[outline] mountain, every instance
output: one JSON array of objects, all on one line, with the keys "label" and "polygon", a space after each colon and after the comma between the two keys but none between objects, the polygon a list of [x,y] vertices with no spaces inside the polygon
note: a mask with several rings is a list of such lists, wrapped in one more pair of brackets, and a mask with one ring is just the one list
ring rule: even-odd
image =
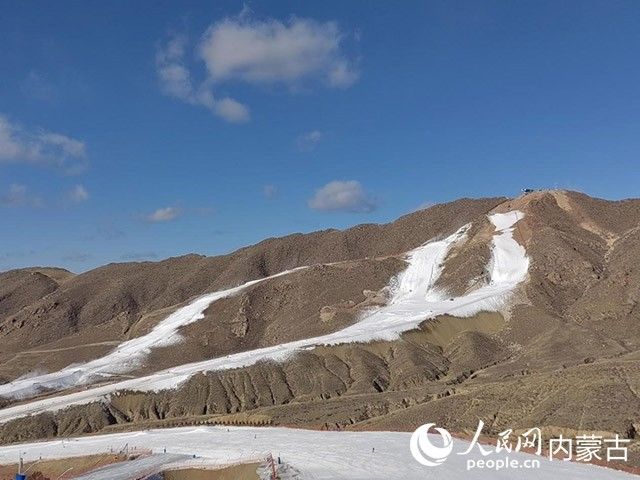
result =
[{"label": "mountain", "polygon": [[473,431],[481,418],[491,433],[535,426],[554,432],[599,431],[635,438],[638,427],[640,376],[640,200],[607,201],[568,191],[539,191],[513,198],[464,199],[412,213],[386,225],[367,225],[271,239],[220,257],[191,255],[154,262],[112,264],[78,275],[57,269],[34,268],[0,273],[0,402],[0,439],[5,442],[85,433],[204,423],[301,426],[326,429],[381,430],[410,430],[430,421],[458,433]]},{"label": "mountain", "polygon": [[[0,354],[0,378],[11,379],[47,365],[48,369],[78,361],[77,351],[58,359],[58,349],[90,345],[95,354],[112,349],[112,343],[131,338],[178,306],[203,293],[232,287],[245,282],[304,265],[319,265],[316,270],[303,274],[306,282],[320,281],[325,272],[320,266],[329,262],[353,261],[353,268],[390,269],[388,273],[378,272],[379,281],[371,286],[384,286],[401,267],[401,260],[367,261],[367,257],[374,258],[401,254],[440,234],[451,232],[499,204],[503,199],[469,200],[465,199],[408,215],[388,225],[361,225],[345,231],[331,230],[304,235],[300,234],[268,240],[225,256],[213,257],[189,255],[158,262],[141,262],[112,264],[50,284],[46,292],[39,283],[32,287],[9,280],[13,278],[30,279],[34,269],[16,270],[0,274],[1,295],[0,340],[4,348]],[[19,289],[26,297],[24,302],[13,306],[5,312],[5,296]],[[38,354],[26,355],[25,350],[54,350],[41,359]],[[298,292],[298,296],[308,299],[317,292],[310,291]],[[20,363],[15,366],[11,359],[17,354],[21,355]],[[327,296],[325,305],[335,303],[335,298]],[[360,291],[368,285],[364,282],[362,287],[355,285]],[[109,341],[108,345],[94,345]],[[341,297],[339,291],[332,296]],[[354,292],[346,292],[345,298]],[[322,302],[321,296],[314,301]]]}]

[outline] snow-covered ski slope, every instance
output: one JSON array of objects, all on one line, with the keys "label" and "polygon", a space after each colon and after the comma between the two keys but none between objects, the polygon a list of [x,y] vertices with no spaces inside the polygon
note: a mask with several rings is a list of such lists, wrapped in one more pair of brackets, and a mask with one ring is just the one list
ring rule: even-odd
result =
[{"label": "snow-covered ski slope", "polygon": [[[516,452],[495,454],[483,458],[476,447],[469,455],[457,455],[467,450],[469,442],[454,439],[453,451],[442,465],[426,468],[411,457],[409,446],[410,433],[394,432],[334,432],[278,428],[222,427],[186,427],[179,428],[103,435],[27,444],[13,445],[0,448],[0,463],[14,463],[21,453],[27,461],[39,459],[60,458],[108,452],[111,448],[118,449],[127,444],[130,449],[135,447],[149,449],[161,454],[165,448],[169,455],[197,455],[195,459],[175,462],[166,467],[226,465],[245,462],[253,462],[271,453],[300,472],[300,478],[311,480],[347,479],[370,480],[388,480],[393,479],[416,480],[432,479],[455,480],[495,479],[500,480],[592,480],[630,480],[638,477],[622,472],[590,465],[556,460],[550,461],[544,457]],[[540,468],[480,469],[467,470],[467,460],[503,459],[507,457],[525,466],[524,460],[540,460]],[[438,435],[430,435],[433,444],[443,440]]]},{"label": "snow-covered ski slope", "polygon": [[215,301],[236,295],[244,290],[261,282],[288,274],[307,267],[301,267],[281,272],[272,276],[250,281],[236,287],[204,295],[199,297],[184,307],[180,308],[156,325],[149,333],[122,343],[110,353],[104,356],[82,364],[71,365],[58,371],[46,374],[21,378],[9,383],[0,385],[0,396],[17,399],[28,398],[45,389],[54,390],[62,390],[67,388],[89,384],[111,376],[128,372],[140,366],[145,357],[150,353],[151,349],[176,343],[180,340],[178,329],[204,318],[204,311]]},{"label": "snow-covered ski slope", "polygon": [[[150,391],[176,387],[196,373],[237,368],[251,365],[261,361],[281,361],[298,352],[322,345],[395,339],[403,332],[416,328],[423,320],[443,314],[469,316],[482,311],[495,311],[503,306],[516,285],[526,278],[529,260],[523,247],[513,239],[513,225],[524,216],[521,212],[516,211],[503,214],[494,214],[489,217],[497,231],[493,238],[489,283],[460,297],[451,298],[434,288],[450,248],[455,244],[466,240],[467,225],[445,239],[429,242],[407,254],[408,267],[399,277],[388,304],[364,314],[358,322],[342,330],[330,334],[248,351],[208,360],[178,366],[146,376],[99,386],[82,391],[38,400],[0,410],[0,422],[44,411],[53,411],[72,405],[88,403],[101,399],[117,391],[126,390]],[[34,377],[3,385],[0,394],[11,394],[13,384],[23,392],[40,388],[39,379]],[[196,318],[206,307],[205,302],[199,299],[197,308],[190,309],[194,304],[188,305],[159,324],[158,328],[172,317],[184,320]],[[103,365],[103,359],[74,367],[81,372],[88,364]],[[174,333],[179,326],[177,321],[171,322]],[[145,340],[139,340],[144,349],[150,348]],[[189,308],[189,315],[179,313]],[[235,288],[236,293],[247,285]],[[84,374],[85,381],[91,377]],[[56,388],[52,381],[51,388]]]}]

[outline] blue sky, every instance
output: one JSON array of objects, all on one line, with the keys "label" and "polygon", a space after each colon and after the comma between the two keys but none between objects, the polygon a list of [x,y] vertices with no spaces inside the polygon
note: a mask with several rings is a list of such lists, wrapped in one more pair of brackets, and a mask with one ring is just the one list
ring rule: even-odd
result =
[{"label": "blue sky", "polygon": [[516,195],[522,187],[565,187],[612,199],[637,196],[640,173],[640,3],[633,1],[284,2],[112,1],[20,2],[1,0],[0,10],[0,270],[31,265],[58,265],[78,272],[109,262],[160,258],[188,253],[219,254],[273,236],[369,222],[386,222],[423,205],[469,196]]}]

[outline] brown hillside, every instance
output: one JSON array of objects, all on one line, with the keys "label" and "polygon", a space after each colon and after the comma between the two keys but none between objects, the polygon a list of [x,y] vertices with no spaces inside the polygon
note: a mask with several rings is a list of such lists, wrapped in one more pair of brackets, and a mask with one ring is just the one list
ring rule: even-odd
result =
[{"label": "brown hillside", "polygon": [[[137,335],[167,314],[167,308],[177,306],[197,295],[237,285],[246,281],[271,275],[294,267],[399,254],[411,249],[434,237],[451,233],[472,220],[481,217],[504,199],[497,198],[474,200],[464,199],[412,213],[386,225],[362,225],[343,231],[331,230],[271,239],[224,256],[212,257],[189,255],[156,262],[140,262],[107,265],[73,277],[56,288],[52,283],[49,289],[28,289],[23,301],[14,301],[10,312],[0,316],[0,376],[13,377],[37,368],[60,367],[80,359],[86,360],[90,350],[60,356],[57,350],[97,343],[94,355],[102,355],[111,347],[103,343],[126,339]],[[380,280],[372,283],[363,282],[359,290],[380,286]],[[321,300],[323,306],[335,304],[336,298],[330,296]],[[48,351],[30,356],[25,350]],[[317,292],[299,292],[302,296],[317,295]],[[398,270],[391,269],[385,282]],[[149,320],[143,325],[137,325],[143,319]],[[16,275],[15,271],[3,275]]]},{"label": "brown hillside", "polygon": [[[640,200],[611,202],[568,191],[536,192],[513,199],[464,200],[418,212],[387,225],[365,225],[341,232],[331,231],[273,239],[220,258],[190,257],[156,263],[109,266],[71,279],[34,304],[60,298],[60,305],[75,304],[78,310],[75,326],[57,338],[41,335],[37,341],[54,345],[104,330],[102,338],[116,339],[141,333],[161,317],[157,309],[174,306],[196,294],[303,264],[344,263],[318,266],[260,284],[235,297],[212,303],[203,319],[183,329],[185,343],[153,352],[144,371],[323,333],[345,327],[371,302],[384,301],[384,295],[375,295],[403,265],[398,255],[434,237],[446,235],[472,221],[467,241],[448,256],[439,285],[451,293],[460,293],[484,283],[493,230],[485,214],[520,209],[527,214],[515,227],[514,238],[524,246],[530,258],[529,276],[512,298],[512,306],[501,313],[481,313],[471,318],[442,317],[422,323],[420,330],[404,333],[399,340],[315,348],[278,363],[269,362],[233,370],[196,375],[178,389],[152,393],[122,392],[102,404],[85,405],[0,425],[0,437],[6,441],[100,431],[209,422],[215,423],[296,425],[319,428],[388,429],[410,430],[429,420],[456,432],[472,431],[482,417],[490,432],[538,426],[554,432],[599,431],[635,438],[640,424],[640,369]],[[122,307],[100,314],[97,309],[125,293],[135,300],[126,320],[112,320]],[[17,374],[20,365],[15,360],[4,363],[5,375]],[[67,322],[69,318],[43,315],[42,322]],[[4,340],[18,341],[20,332],[6,332]],[[78,282],[95,292],[69,289]],[[27,331],[40,332],[36,321]]]}]

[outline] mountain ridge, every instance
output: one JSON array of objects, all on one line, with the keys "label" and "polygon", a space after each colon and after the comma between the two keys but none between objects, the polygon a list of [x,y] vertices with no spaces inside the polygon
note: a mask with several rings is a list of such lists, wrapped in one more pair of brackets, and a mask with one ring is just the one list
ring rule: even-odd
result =
[{"label": "mountain ridge", "polygon": [[[106,353],[120,340],[139,336],[196,294],[264,276],[308,262],[315,266],[263,282],[239,294],[211,303],[200,320],[179,329],[183,343],[155,349],[134,376],[189,362],[231,354],[343,329],[387,301],[386,287],[406,266],[405,252],[429,240],[443,237],[468,223],[465,241],[454,245],[445,258],[436,287],[454,298],[487,285],[494,230],[486,215],[521,210],[525,215],[513,226],[513,237],[531,259],[526,280],[514,290],[506,307],[465,318],[441,315],[392,340],[318,347],[279,362],[267,362],[220,372],[205,372],[191,377],[177,388],[153,392],[124,391],[100,403],[79,406],[0,424],[0,438],[6,441],[142,426],[149,422],[162,426],[195,421],[233,422],[252,414],[272,424],[355,429],[411,429],[429,419],[455,431],[473,427],[479,415],[495,430],[539,423],[541,427],[567,429],[589,428],[632,436],[637,426],[629,413],[640,410],[640,400],[631,393],[624,398],[628,408],[605,414],[609,398],[640,389],[640,370],[633,359],[640,355],[640,290],[640,200],[609,202],[566,191],[540,191],[509,199],[462,200],[412,214],[386,225],[368,225],[352,229],[271,239],[237,251],[236,257],[216,260],[218,269],[192,271],[185,266],[182,291],[174,290],[173,296],[136,313],[139,317],[131,324],[124,321],[86,326],[80,321],[78,332],[40,345],[71,348],[71,357],[57,353],[37,354],[41,346],[0,356],[0,375],[9,380],[25,369],[36,370],[43,360],[54,370],[68,364],[69,358],[82,359]],[[535,398],[540,387],[558,395],[558,402],[547,402],[542,410],[513,392],[515,387]],[[93,327],[94,340],[114,342],[82,355],[81,342],[90,343],[87,331]],[[568,412],[588,407],[579,422]],[[202,272],[213,275],[203,280],[191,283]],[[24,438],[25,425],[37,432]],[[116,327],[128,327],[125,333],[113,332]],[[134,267],[113,267],[120,273]],[[100,268],[98,278],[110,279]]]}]

